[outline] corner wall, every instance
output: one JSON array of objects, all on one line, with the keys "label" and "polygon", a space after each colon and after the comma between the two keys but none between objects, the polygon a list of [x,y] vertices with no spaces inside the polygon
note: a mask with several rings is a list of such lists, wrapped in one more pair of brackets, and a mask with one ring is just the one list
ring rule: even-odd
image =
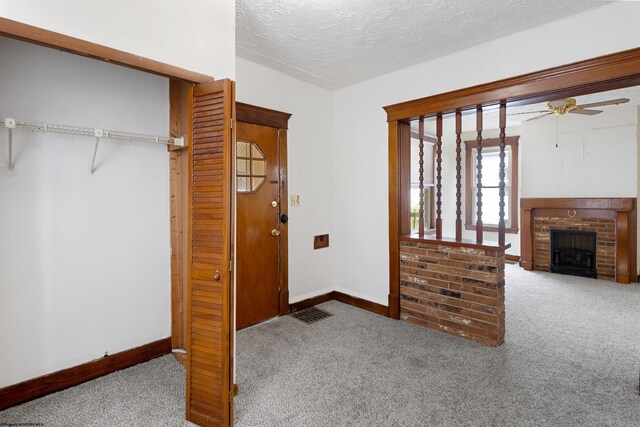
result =
[{"label": "corner wall", "polygon": [[[326,293],[334,290],[335,276],[334,266],[336,249],[341,243],[336,231],[336,224],[332,222],[333,198],[332,150],[333,128],[333,99],[331,91],[310,84],[242,58],[237,58],[237,101],[290,113],[288,136],[288,155],[289,223],[289,287],[290,303]],[[330,234],[330,246],[325,249],[313,250],[313,236],[326,233]],[[290,206],[291,195],[300,195],[300,206]]]}]

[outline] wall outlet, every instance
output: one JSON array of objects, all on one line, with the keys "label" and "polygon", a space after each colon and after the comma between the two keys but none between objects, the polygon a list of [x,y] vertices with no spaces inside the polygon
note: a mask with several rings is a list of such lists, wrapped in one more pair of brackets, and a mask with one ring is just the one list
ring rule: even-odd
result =
[{"label": "wall outlet", "polygon": [[291,198],[291,206],[299,206],[300,204],[300,196],[298,195],[292,195]]}]

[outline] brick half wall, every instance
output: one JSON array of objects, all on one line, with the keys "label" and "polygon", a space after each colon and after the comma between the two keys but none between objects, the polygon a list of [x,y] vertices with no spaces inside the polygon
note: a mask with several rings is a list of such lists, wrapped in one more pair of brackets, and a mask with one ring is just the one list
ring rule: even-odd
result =
[{"label": "brick half wall", "polygon": [[505,284],[504,265],[505,259],[504,248],[476,248],[444,245],[440,242],[410,241],[400,241],[400,316],[403,320],[465,338],[493,347],[499,346],[504,342],[505,328]]}]

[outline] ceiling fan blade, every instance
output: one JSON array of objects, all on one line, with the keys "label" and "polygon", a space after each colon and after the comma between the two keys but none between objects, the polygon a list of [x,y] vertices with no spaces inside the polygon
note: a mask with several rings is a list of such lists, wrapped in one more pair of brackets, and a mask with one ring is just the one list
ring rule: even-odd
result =
[{"label": "ceiling fan blade", "polygon": [[530,111],[524,112],[510,113],[507,115],[521,115],[526,114],[543,113],[547,113],[550,111],[548,110],[539,110],[537,111]]},{"label": "ceiling fan blade", "polygon": [[576,107],[582,108],[586,108],[611,105],[616,105],[629,102],[630,100],[627,98],[618,98],[620,99],[615,99],[604,101],[586,104],[579,105]]},{"label": "ceiling fan blade", "polygon": [[594,115],[599,114],[603,112],[602,110],[593,110],[578,108],[580,109],[577,109],[569,111],[569,113],[587,115]]},{"label": "ceiling fan blade", "polygon": [[555,113],[549,112],[545,113],[547,114],[543,114],[539,116],[526,120],[527,122],[530,121],[538,119],[546,116],[552,115]]}]

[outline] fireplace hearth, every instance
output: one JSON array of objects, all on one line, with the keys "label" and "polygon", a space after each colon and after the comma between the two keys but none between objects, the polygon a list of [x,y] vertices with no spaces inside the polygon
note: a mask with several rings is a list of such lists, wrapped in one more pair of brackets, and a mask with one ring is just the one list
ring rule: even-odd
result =
[{"label": "fireplace hearth", "polygon": [[550,266],[550,270],[555,273],[566,274],[585,277],[597,278],[596,261],[596,232],[569,230],[557,230],[553,229],[549,231],[551,235]]}]

